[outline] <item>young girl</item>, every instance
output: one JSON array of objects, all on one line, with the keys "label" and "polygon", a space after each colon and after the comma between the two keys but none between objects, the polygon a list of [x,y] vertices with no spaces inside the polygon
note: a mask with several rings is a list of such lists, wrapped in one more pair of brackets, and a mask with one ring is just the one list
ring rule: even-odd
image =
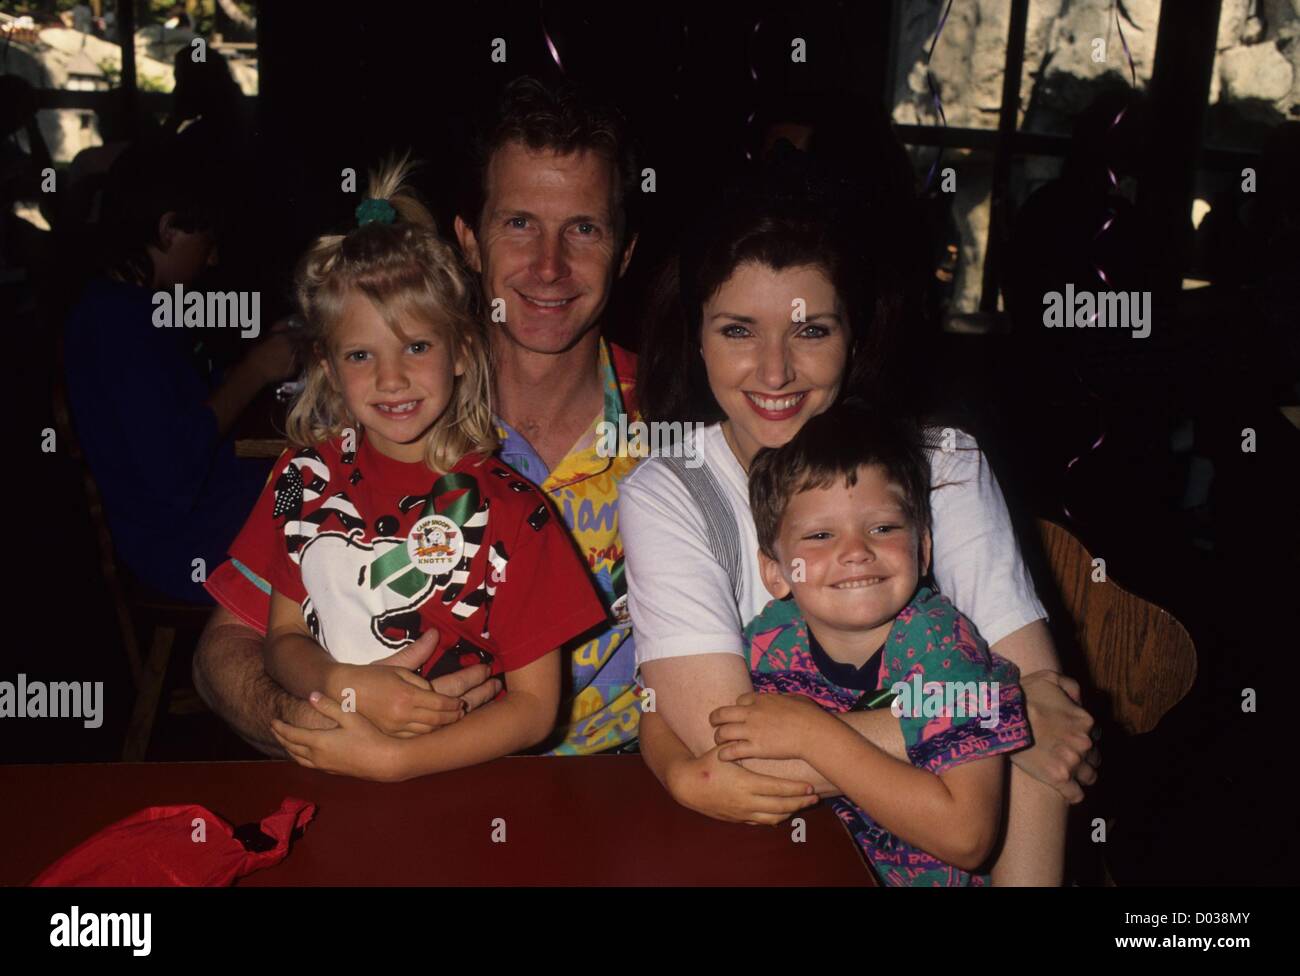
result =
[{"label": "young girl", "polygon": [[[471,287],[451,249],[438,238],[428,211],[403,184],[410,167],[404,160],[371,177],[371,196],[357,208],[358,227],[345,235],[321,237],[302,259],[296,292],[313,352],[302,393],[289,414],[288,434],[298,448],[282,457],[251,518],[274,520],[275,553],[244,551],[245,532],[230,553],[243,563],[269,566],[272,595],[265,650],[266,671],[291,693],[307,698],[339,727],[321,732],[273,722],[273,733],[301,765],[388,782],[481,762],[536,744],[553,728],[560,694],[559,645],[605,619],[604,612],[567,535],[539,491],[490,455],[497,447],[489,404],[489,370],[486,346]],[[499,699],[447,724],[446,699],[432,692],[426,679],[477,661],[489,662],[506,684]],[[436,628],[436,650],[419,674],[375,663]]]}]

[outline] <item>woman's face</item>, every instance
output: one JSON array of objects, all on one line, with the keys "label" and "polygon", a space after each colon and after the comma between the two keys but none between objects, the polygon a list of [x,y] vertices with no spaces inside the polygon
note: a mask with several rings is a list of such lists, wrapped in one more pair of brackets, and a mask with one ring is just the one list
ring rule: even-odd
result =
[{"label": "woman's face", "polygon": [[742,264],[704,305],[701,332],[701,347],[712,393],[728,418],[723,427],[733,450],[746,469],[759,448],[780,446],[788,442],[807,420],[828,408],[836,398],[846,368],[850,339],[850,323],[834,286],[822,270],[814,265],[776,271],[758,263]]}]

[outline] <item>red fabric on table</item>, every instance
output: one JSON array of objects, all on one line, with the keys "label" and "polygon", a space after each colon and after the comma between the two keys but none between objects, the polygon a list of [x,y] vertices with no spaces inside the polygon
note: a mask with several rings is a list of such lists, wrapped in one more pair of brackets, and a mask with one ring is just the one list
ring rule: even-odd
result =
[{"label": "red fabric on table", "polygon": [[[32,881],[32,886],[67,887],[147,886],[230,886],[239,878],[282,861],[288,854],[293,831],[306,825],[316,813],[315,803],[286,797],[277,811],[261,821],[260,827],[275,843],[273,848],[259,852],[248,851],[227,822],[204,807],[195,804],[148,807],[101,830],[55,862]],[[194,819],[204,820],[206,841],[194,841]]]}]

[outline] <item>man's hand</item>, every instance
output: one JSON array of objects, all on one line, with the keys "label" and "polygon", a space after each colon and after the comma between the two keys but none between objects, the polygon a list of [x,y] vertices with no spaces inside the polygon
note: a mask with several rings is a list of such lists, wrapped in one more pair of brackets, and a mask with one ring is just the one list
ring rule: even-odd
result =
[{"label": "man's hand", "polygon": [[675,763],[666,774],[666,784],[671,795],[680,804],[714,819],[756,825],[778,825],[799,811],[815,805],[819,799],[810,784],[777,778],[751,772],[739,764],[720,760],[716,748],[699,757]]},{"label": "man's hand", "polygon": [[395,782],[407,777],[401,763],[403,745],[392,737],[384,734],[363,716],[355,712],[344,711],[338,702],[314,691],[310,697],[311,705],[338,727],[327,730],[307,730],[273,720],[271,730],[280,744],[294,761],[305,767],[333,773],[384,782]]},{"label": "man's hand", "polygon": [[1095,721],[1079,704],[1081,697],[1078,682],[1052,671],[1040,670],[1020,679],[1035,745],[1011,755],[1012,762],[1036,779],[1056,790],[1071,804],[1079,803],[1085,796],[1082,787],[1096,782],[1100,756],[1090,736]]},{"label": "man's hand", "polygon": [[751,692],[741,695],[734,706],[725,706],[714,710],[708,718],[714,727],[719,759],[729,761],[753,758],[776,759],[803,759],[807,742],[819,723],[827,719],[827,713],[809,699],[800,695],[756,694]]}]

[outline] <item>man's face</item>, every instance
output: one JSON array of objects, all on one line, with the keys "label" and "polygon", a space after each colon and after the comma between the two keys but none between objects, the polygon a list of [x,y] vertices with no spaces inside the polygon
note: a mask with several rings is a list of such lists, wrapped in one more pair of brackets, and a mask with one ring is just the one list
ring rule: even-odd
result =
[{"label": "man's face", "polygon": [[[499,324],[506,338],[529,351],[554,354],[568,349],[596,325],[608,299],[613,281],[625,271],[635,245],[635,236],[620,250],[617,245],[612,207],[614,165],[604,157],[591,151],[562,155],[547,150],[535,151],[520,143],[508,143],[495,152],[488,166],[485,204],[477,234],[458,217],[454,225],[469,266],[480,273],[492,328]],[[504,299],[504,324],[491,304],[497,299]]]}]

